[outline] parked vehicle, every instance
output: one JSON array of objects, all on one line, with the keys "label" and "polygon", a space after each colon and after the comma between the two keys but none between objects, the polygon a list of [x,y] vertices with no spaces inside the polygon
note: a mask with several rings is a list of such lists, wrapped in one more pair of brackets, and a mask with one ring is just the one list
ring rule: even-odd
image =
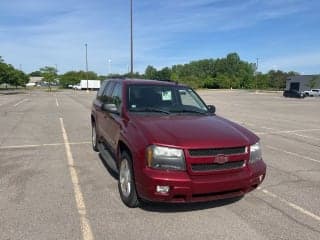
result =
[{"label": "parked vehicle", "polygon": [[99,152],[107,164],[114,172],[119,174],[118,187],[122,201],[129,207],[137,207],[141,200],[161,202],[197,202],[236,197],[242,196],[260,185],[265,178],[266,166],[262,159],[261,147],[259,139],[254,133],[235,123],[216,115],[214,106],[205,104],[195,91],[186,86],[170,82],[149,80],[114,79],[103,82],[92,105],[91,121],[92,131],[92,146],[94,150]]},{"label": "parked vehicle", "polygon": [[81,84],[76,84],[75,86],[74,84],[72,88],[75,90],[81,90],[82,89],[80,85]]},{"label": "parked vehicle", "polygon": [[26,83],[26,85],[24,86],[29,87],[35,87],[36,85],[36,83],[32,82],[30,83]]},{"label": "parked vehicle", "polygon": [[306,95],[305,96],[315,97],[313,96],[320,96],[320,89],[312,89],[310,90],[302,92]]},{"label": "parked vehicle", "polygon": [[305,94],[303,93],[301,93],[295,90],[286,90],[283,92],[283,96],[285,97],[298,98],[304,98],[305,96]]},{"label": "parked vehicle", "polygon": [[97,90],[101,87],[100,86],[101,81],[99,80],[81,80],[79,84],[73,86],[73,89],[78,90],[88,89],[91,90]]}]

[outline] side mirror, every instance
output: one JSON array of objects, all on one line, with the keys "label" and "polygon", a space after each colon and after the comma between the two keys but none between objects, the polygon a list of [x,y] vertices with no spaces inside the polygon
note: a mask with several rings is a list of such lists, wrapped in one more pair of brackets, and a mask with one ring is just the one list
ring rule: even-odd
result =
[{"label": "side mirror", "polygon": [[216,109],[214,105],[207,105],[207,107],[210,113],[214,114],[216,111]]},{"label": "side mirror", "polygon": [[116,114],[119,114],[119,112],[115,104],[106,103],[102,105],[102,110],[105,111]]}]

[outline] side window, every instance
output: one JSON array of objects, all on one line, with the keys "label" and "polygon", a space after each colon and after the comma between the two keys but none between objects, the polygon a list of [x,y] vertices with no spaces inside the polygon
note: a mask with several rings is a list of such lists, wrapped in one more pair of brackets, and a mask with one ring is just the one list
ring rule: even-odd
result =
[{"label": "side window", "polygon": [[110,81],[106,80],[102,82],[101,83],[100,88],[97,93],[97,98],[101,97],[106,86],[109,82]]},{"label": "side window", "polygon": [[115,84],[116,83],[112,81],[108,81],[108,82],[102,94],[99,98],[99,100],[105,103],[111,103],[112,101],[111,94]]},{"label": "side window", "polygon": [[121,110],[122,96],[122,85],[121,83],[117,83],[114,88],[112,95],[112,103],[114,103],[119,111]]}]

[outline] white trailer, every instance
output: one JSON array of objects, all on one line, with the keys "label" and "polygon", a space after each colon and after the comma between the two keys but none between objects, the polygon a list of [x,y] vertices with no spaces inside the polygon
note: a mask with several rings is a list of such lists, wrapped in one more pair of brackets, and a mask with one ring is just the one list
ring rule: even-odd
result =
[{"label": "white trailer", "polygon": [[99,80],[81,80],[79,84],[74,86],[73,88],[77,90],[82,90],[86,89],[93,90],[97,90],[101,87],[100,86],[101,81]]}]

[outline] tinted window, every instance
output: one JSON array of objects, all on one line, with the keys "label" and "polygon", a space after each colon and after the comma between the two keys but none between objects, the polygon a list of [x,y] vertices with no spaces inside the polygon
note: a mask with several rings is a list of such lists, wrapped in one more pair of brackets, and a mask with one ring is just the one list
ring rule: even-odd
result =
[{"label": "tinted window", "polygon": [[114,88],[112,95],[112,103],[114,103],[117,107],[119,112],[121,108],[122,98],[122,85],[121,83],[117,83]]},{"label": "tinted window", "polygon": [[111,94],[115,84],[116,83],[112,81],[108,81],[101,96],[99,97],[98,95],[98,99],[103,102],[107,103],[111,103],[112,101]]},{"label": "tinted window", "polygon": [[99,90],[97,93],[97,96],[98,98],[101,97],[107,84],[107,83],[110,81],[106,80],[102,82]]}]

